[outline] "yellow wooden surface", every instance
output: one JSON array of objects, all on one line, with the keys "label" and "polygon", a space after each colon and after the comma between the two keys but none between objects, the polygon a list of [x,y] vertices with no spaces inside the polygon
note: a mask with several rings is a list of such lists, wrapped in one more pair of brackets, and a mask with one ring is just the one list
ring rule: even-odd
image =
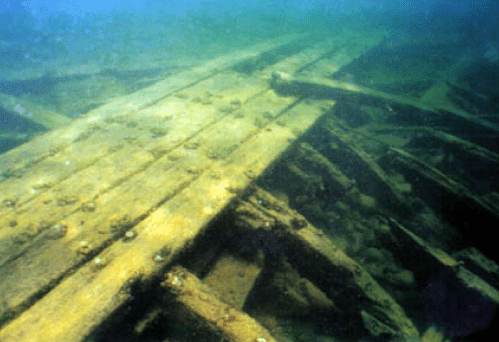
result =
[{"label": "yellow wooden surface", "polygon": [[268,330],[261,326],[255,319],[228,305],[223,301],[217,298],[217,296],[195,276],[186,270],[179,267],[176,267],[166,274],[166,279],[162,284],[175,298],[176,305],[185,307],[186,311],[201,318],[202,324],[208,326],[213,333],[218,333],[223,332],[222,340],[244,342],[276,342]]},{"label": "yellow wooden surface", "polygon": [[330,50],[330,43],[323,41],[249,76],[232,70],[231,66],[293,41],[296,37],[285,37],[220,58],[167,79],[162,82],[110,103],[80,118],[67,127],[49,132],[27,144],[0,156],[0,169],[3,178],[0,184],[0,293],[2,297],[1,318],[16,317],[0,329],[0,341],[80,341],[107,317],[129,299],[129,287],[135,280],[147,281],[163,270],[174,255],[188,245],[213,217],[259,175],[303,132],[334,103],[330,101],[301,101],[293,97],[282,97],[269,89],[268,81],[272,72],[278,70],[292,74],[313,64]]},{"label": "yellow wooden surface", "polygon": [[297,39],[305,37],[293,35],[281,37],[252,46],[245,50],[235,52],[209,61],[202,65],[191,68],[148,87],[141,89],[130,95],[117,99],[91,111],[86,115],[64,130],[55,130],[31,142],[29,147],[20,147],[0,156],[0,173],[9,170],[18,170],[24,168],[28,165],[31,169],[33,164],[37,164],[40,160],[51,156],[51,152],[64,149],[73,143],[74,139],[82,134],[89,134],[89,129],[95,126],[95,121],[101,120],[107,115],[114,116],[119,113],[123,114],[148,106],[161,99],[170,96],[174,92],[190,86],[223,70],[242,60],[256,57],[261,53],[292,42]]}]

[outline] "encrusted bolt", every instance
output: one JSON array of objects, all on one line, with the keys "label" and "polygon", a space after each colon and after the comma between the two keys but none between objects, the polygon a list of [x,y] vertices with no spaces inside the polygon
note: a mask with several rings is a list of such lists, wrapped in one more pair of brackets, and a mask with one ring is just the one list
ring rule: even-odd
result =
[{"label": "encrusted bolt", "polygon": [[124,236],[124,240],[127,241],[134,239],[136,237],[136,233],[134,231],[130,230],[126,232]]}]

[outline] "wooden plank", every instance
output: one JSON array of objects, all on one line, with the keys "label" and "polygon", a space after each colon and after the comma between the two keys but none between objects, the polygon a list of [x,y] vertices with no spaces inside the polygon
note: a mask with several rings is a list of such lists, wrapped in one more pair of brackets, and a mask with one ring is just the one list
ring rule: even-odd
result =
[{"label": "wooden plank", "polygon": [[355,101],[367,103],[380,103],[383,108],[388,104],[396,104],[415,108],[427,112],[428,115],[440,115],[440,113],[450,114],[466,121],[471,125],[475,125],[479,128],[499,134],[499,126],[491,122],[475,117],[460,109],[441,106],[428,103],[421,100],[395,95],[361,86],[351,83],[313,77],[292,77],[289,73],[275,72],[271,83],[275,90],[284,95],[306,96],[314,98],[321,98],[338,99],[346,96],[355,97]]},{"label": "wooden plank", "polygon": [[104,64],[98,60],[90,60],[85,63],[74,63],[74,61],[68,61],[72,64],[65,64],[59,63],[55,69],[54,65],[54,61],[46,61],[46,65],[33,65],[25,66],[21,69],[17,69],[0,68],[1,81],[11,83],[36,81],[43,77],[61,79],[67,79],[73,77],[103,74],[112,70],[116,70],[138,74],[147,73],[154,69],[165,68],[172,66],[180,68],[187,68],[196,65],[200,65],[203,61],[195,57],[187,58],[184,56],[166,58],[162,58],[156,54],[151,55],[143,53],[139,52],[134,56],[136,62],[131,63],[111,64],[113,63]]},{"label": "wooden plank", "polygon": [[54,129],[69,124],[72,120],[66,116],[35,104],[25,99],[21,99],[7,94],[0,93],[0,106],[11,113],[19,116],[31,122],[33,122],[47,129]]},{"label": "wooden plank", "polygon": [[183,89],[213,75],[242,60],[255,57],[264,52],[289,43],[302,36],[290,35],[285,37],[280,37],[252,46],[245,50],[235,52],[209,61],[202,65],[191,68],[157,83],[122,98],[119,98],[96,109],[79,118],[74,124],[67,128],[46,134],[34,140],[29,147],[20,147],[0,156],[0,173],[10,172],[14,173],[27,167],[31,168],[44,159],[50,157],[53,151],[60,151],[71,145],[75,139],[89,133],[100,122],[105,119],[106,114],[115,115],[117,111],[124,115],[137,111],[144,107],[171,95],[176,91]]},{"label": "wooden plank", "polygon": [[224,341],[237,342],[277,342],[270,333],[256,321],[246,314],[237,310],[218,299],[214,293],[196,277],[186,270],[179,267],[176,267],[166,274],[166,279],[162,284],[173,299],[166,300],[168,303],[177,307],[176,311],[180,314],[176,318],[187,324],[195,322],[196,329],[208,331],[213,337],[221,335]]},{"label": "wooden plank", "polygon": [[413,99],[405,98],[401,96],[389,94],[381,91],[375,90],[351,83],[321,78],[309,77],[292,77],[290,74],[277,72],[273,74],[272,86],[278,91],[289,94],[308,96],[315,96],[317,98],[331,98],[348,95],[356,95],[360,97],[359,99],[371,98],[388,102],[394,102],[399,104],[413,107],[430,112],[435,112],[435,109],[426,103]]}]

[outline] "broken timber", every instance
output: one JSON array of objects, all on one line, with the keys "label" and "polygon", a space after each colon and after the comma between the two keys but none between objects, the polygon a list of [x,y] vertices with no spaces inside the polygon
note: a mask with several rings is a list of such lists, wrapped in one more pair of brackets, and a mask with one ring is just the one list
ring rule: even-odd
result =
[{"label": "broken timber", "polygon": [[273,72],[271,85],[278,93],[289,95],[306,96],[319,99],[330,99],[339,100],[346,97],[354,98],[358,103],[369,104],[374,104],[378,107],[393,106],[400,106],[408,108],[413,108],[425,112],[426,115],[448,115],[465,121],[469,124],[481,130],[499,134],[499,126],[491,122],[475,117],[460,109],[441,105],[439,103],[434,106],[420,99],[416,99],[407,97],[394,95],[384,92],[363,87],[355,84],[322,78],[304,77],[295,77],[283,72]]}]

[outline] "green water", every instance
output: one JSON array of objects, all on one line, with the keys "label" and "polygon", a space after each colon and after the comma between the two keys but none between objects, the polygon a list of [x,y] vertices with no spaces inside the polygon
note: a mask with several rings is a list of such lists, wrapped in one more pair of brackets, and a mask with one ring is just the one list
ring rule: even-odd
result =
[{"label": "green water", "polygon": [[[482,329],[497,334],[495,311],[499,302],[471,296],[448,278],[456,268],[426,269],[432,246],[466,263],[461,251],[480,250],[491,270],[485,287],[497,292],[497,259],[487,241],[495,226],[483,227],[482,214],[499,222],[499,41],[498,6],[491,1],[294,1],[254,1],[140,2],[75,5],[61,0],[44,6],[0,4],[0,155],[57,127],[46,124],[43,119],[48,113],[65,118],[70,122],[103,105],[222,56],[230,56],[259,43],[271,44],[294,35],[291,42],[256,56],[250,56],[220,72],[235,73],[241,78],[260,77],[260,72],[293,57],[309,53],[325,42],[330,44],[290,77],[302,80],[288,91],[274,87],[280,96],[296,96],[311,105],[325,99],[337,102],[334,107],[326,109],[322,121],[300,137],[301,150],[295,145],[256,183],[303,215],[347,255],[355,260],[397,301],[422,334],[426,331],[441,331],[433,340],[480,341]],[[389,341],[385,335],[375,336],[356,328],[364,313],[356,314],[354,323],[315,312],[303,316],[289,307],[277,323],[264,316],[257,318],[275,329],[283,341]],[[141,335],[126,325],[136,317],[128,312],[107,328],[101,328],[88,341],[108,341],[116,333],[124,341],[179,341],[192,338],[186,324],[162,316],[141,318],[149,323],[157,319],[163,324]],[[387,233],[395,225],[393,217],[426,242],[424,254],[405,255],[402,241]],[[244,309],[258,317],[261,302],[273,300],[255,290],[253,303],[246,303]],[[360,95],[328,89],[335,82],[363,89]],[[403,204],[391,201],[385,182],[403,196]],[[23,177],[8,170],[1,174],[0,183]],[[132,304],[146,311],[137,300],[152,304],[147,290]],[[273,239],[266,247],[274,258],[281,245]],[[0,203],[4,208],[16,206],[14,199],[4,199],[0,191]],[[151,131],[158,139],[176,128]],[[254,125],[261,130],[264,121],[275,119],[269,113]],[[327,274],[319,283],[325,287],[335,275]],[[451,191],[443,193],[431,189],[446,185]],[[403,153],[410,153],[413,159],[402,164]],[[342,298],[340,306],[358,299]],[[261,82],[272,88],[271,81],[262,77]],[[301,153],[311,158],[305,162],[297,156]],[[313,286],[300,279],[302,288]],[[344,184],[333,176],[344,175]],[[191,101],[203,102],[202,94]],[[301,276],[290,271],[290,278]],[[269,286],[263,279],[258,286]],[[325,292],[344,291],[328,288]],[[331,168],[324,171],[322,162]]]}]

